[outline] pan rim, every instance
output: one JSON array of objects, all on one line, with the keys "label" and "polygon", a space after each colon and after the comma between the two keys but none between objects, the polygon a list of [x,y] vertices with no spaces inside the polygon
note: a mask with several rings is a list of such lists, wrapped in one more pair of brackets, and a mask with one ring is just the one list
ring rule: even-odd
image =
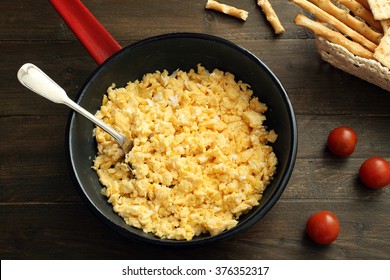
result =
[{"label": "pan rim", "polygon": [[69,172],[73,182],[78,192],[90,209],[100,220],[122,236],[138,242],[173,247],[183,247],[201,246],[228,239],[245,231],[254,224],[264,217],[276,203],[286,188],[293,171],[296,159],[298,146],[296,117],[290,100],[285,89],[279,80],[269,67],[256,56],[246,49],[232,42],[222,38],[207,34],[199,33],[179,32],[181,33],[169,33],[155,36],[144,39],[129,45],[125,47],[110,57],[96,68],[88,78],[80,89],[76,99],[77,104],[81,101],[85,93],[85,89],[98,73],[102,69],[108,64],[133,48],[139,47],[145,44],[153,43],[155,41],[187,38],[212,41],[225,45],[244,55],[261,67],[277,87],[288,113],[289,125],[291,132],[290,140],[292,144],[287,161],[287,165],[282,175],[281,180],[275,190],[264,205],[252,214],[250,218],[234,227],[215,236],[206,236],[190,240],[154,239],[144,237],[130,231],[122,227],[111,220],[97,207],[86,193],[81,180],[77,173],[74,163],[74,157],[72,151],[72,134],[71,130],[77,113],[73,112],[69,113],[66,129],[65,139],[66,147],[66,154]]}]

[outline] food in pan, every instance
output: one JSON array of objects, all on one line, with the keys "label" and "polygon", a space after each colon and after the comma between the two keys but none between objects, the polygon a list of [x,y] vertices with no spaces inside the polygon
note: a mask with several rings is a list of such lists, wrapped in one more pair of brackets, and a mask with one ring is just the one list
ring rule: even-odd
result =
[{"label": "food in pan", "polygon": [[215,69],[211,73],[199,64],[196,69],[186,72],[178,70],[170,74],[166,71],[146,74],[142,79],[130,82],[124,88],[109,87],[97,116],[134,140],[134,148],[126,155],[109,135],[98,128],[94,129],[99,150],[93,165],[104,187],[102,191],[115,211],[130,225],[152,233],[161,238],[187,240],[202,234],[216,235],[237,225],[240,216],[259,204],[263,192],[272,179],[276,171],[277,159],[273,151],[271,144],[277,140],[277,134],[264,125],[267,106],[254,96],[250,86],[242,81],[236,81],[233,74]]}]

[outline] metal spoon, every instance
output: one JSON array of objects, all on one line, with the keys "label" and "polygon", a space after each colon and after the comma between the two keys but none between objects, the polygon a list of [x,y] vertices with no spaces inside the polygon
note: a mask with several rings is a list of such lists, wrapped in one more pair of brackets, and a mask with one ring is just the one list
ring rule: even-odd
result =
[{"label": "metal spoon", "polygon": [[82,115],[94,123],[112,136],[115,140],[122,148],[126,154],[132,149],[134,142],[121,133],[117,131],[80,106],[69,98],[64,90],[41,70],[36,66],[30,63],[25,63],[19,70],[17,74],[18,79],[25,87],[38,94],[55,103],[67,105],[69,107]]}]

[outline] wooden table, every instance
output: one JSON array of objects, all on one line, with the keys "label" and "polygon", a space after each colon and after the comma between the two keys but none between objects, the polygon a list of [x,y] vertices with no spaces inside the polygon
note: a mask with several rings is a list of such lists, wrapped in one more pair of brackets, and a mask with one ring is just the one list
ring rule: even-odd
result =
[{"label": "wooden table", "polygon": [[[104,225],[90,211],[77,193],[68,173],[64,146],[65,140],[65,128],[69,112],[67,107],[51,103],[23,88],[16,80],[16,72],[23,63],[31,62],[46,70],[74,99],[82,84],[97,66],[76,38],[47,1],[1,0],[0,5],[1,14],[0,25],[1,90],[2,98],[0,114],[1,137],[0,162],[0,258],[5,259],[226,259],[390,259],[390,187],[380,190],[373,190],[363,187],[357,176],[357,170],[366,158],[378,155],[390,160],[390,93],[339,70],[322,61],[315,48],[313,34],[294,24],[293,19],[300,9],[286,0],[271,1],[286,30],[282,36],[276,36],[254,0],[239,0],[223,1],[249,11],[249,19],[245,22],[203,8],[206,1],[152,0],[87,0],[83,2],[121,45],[125,46],[150,36],[173,32],[200,32],[219,36],[245,47],[266,63],[279,78],[287,91],[295,110],[299,133],[299,151],[293,175],[281,198],[266,216],[242,235],[212,246],[180,250],[146,246],[123,239]],[[310,215],[325,208],[338,214],[342,230],[337,241],[329,246],[319,246],[312,243],[305,234],[305,222]],[[326,138],[331,129],[340,125],[348,125],[356,130],[360,139],[355,153],[347,159],[336,159],[325,150]]]}]

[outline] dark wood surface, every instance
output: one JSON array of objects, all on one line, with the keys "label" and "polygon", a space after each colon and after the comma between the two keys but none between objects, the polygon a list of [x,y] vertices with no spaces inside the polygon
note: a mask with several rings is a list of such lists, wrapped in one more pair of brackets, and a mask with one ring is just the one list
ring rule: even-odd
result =
[{"label": "dark wood surface", "polygon": [[[212,246],[188,249],[169,249],[136,244],[117,235],[98,220],[82,201],[68,174],[65,153],[65,128],[69,112],[67,107],[52,103],[24,89],[16,80],[16,72],[23,63],[31,62],[41,67],[68,92],[71,98],[75,98],[79,88],[97,66],[69,29],[47,1],[1,0],[0,5],[1,108],[0,113],[0,258],[5,259],[251,259],[390,259],[390,188],[371,190],[363,187],[356,175],[360,165],[368,156],[379,155],[390,161],[390,93],[334,68],[321,60],[315,48],[312,34],[294,24],[292,19],[301,9],[285,0],[270,0],[287,31],[282,36],[275,36],[255,0],[234,0],[224,2],[248,10],[250,15],[246,22],[204,9],[206,0],[181,1],[177,0],[87,0],[83,2],[121,45],[125,46],[150,36],[173,32],[200,32],[219,36],[245,47],[266,63],[279,78],[286,89],[296,112],[299,135],[298,157],[291,180],[281,198],[265,217],[243,234]],[[319,246],[312,243],[305,234],[305,222],[310,215],[324,208],[338,214],[342,230],[337,241],[329,246]],[[330,129],[340,125],[350,125],[359,135],[357,150],[351,157],[341,160],[333,157],[325,150],[325,142]]]}]

